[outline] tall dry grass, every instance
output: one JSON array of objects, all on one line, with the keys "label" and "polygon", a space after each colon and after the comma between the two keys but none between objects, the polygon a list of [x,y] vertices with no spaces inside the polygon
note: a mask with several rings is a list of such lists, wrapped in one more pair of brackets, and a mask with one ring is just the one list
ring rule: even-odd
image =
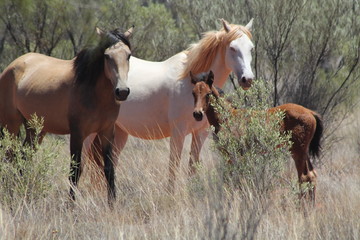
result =
[{"label": "tall dry grass", "polygon": [[[357,130],[360,126],[357,120],[360,114],[354,114],[344,123],[339,135],[340,140],[324,153],[321,163],[317,165],[318,178],[317,199],[316,208],[299,205],[296,193],[297,181],[292,159],[289,162],[276,189],[265,196],[259,196],[251,188],[241,192],[233,189],[225,188],[217,174],[216,165],[219,161],[210,144],[211,140],[207,141],[201,154],[202,164],[197,175],[189,178],[186,173],[190,139],[187,138],[181,164],[182,168],[178,175],[176,193],[172,195],[167,193],[166,188],[168,176],[168,162],[169,148],[168,140],[146,141],[130,138],[125,149],[120,157],[116,173],[116,184],[118,195],[113,211],[108,208],[105,188],[98,182],[91,182],[91,170],[87,167],[81,180],[77,199],[73,207],[69,207],[67,171],[62,171],[69,168],[68,140],[60,141],[55,149],[53,145],[54,137],[48,136],[40,147],[39,154],[48,154],[40,149],[52,148],[58,153],[54,161],[55,172],[51,190],[42,198],[32,201],[21,199],[15,199],[18,203],[10,209],[5,203],[0,203],[0,239],[304,239],[360,239],[360,163],[358,157],[360,149],[360,135]],[[44,178],[37,181],[50,181]]]}]

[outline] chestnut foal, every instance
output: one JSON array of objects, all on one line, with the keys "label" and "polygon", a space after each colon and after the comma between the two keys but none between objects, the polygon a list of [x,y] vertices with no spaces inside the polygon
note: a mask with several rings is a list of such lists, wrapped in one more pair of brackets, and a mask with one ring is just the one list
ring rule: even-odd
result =
[{"label": "chestnut foal", "polygon": [[[281,123],[281,127],[280,131],[285,132],[291,131],[291,138],[292,144],[290,151],[295,163],[298,175],[299,184],[306,183],[310,183],[313,187],[309,192],[310,198],[314,204],[315,202],[315,195],[317,174],[310,161],[310,155],[314,157],[318,157],[321,149],[320,142],[323,132],[323,125],[321,117],[318,113],[297,104],[288,103],[272,108],[268,109],[268,113],[274,113],[278,111],[284,112],[285,116]],[[195,106],[193,114],[194,118],[198,121],[202,121],[204,112],[209,122],[215,129],[215,135],[221,130],[221,120],[219,115],[211,104],[211,96],[213,96],[216,101],[220,96],[219,92],[213,85],[214,74],[211,71],[201,78],[198,78],[191,73],[191,82],[195,85],[193,89],[194,102]],[[234,114],[238,114],[245,110],[236,109],[232,109]],[[301,193],[301,197],[303,197],[305,193]]]}]

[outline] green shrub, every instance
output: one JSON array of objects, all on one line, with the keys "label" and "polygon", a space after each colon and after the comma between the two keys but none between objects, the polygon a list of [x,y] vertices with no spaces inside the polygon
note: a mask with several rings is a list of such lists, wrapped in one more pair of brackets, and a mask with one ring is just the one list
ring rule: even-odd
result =
[{"label": "green shrub", "polygon": [[230,110],[229,104],[225,100],[221,100],[214,106],[220,114],[222,121],[222,128],[218,135],[218,140],[214,142],[217,149],[218,149],[223,160],[221,167],[224,181],[240,189],[244,186],[253,188],[260,193],[264,193],[272,189],[274,185],[279,184],[279,179],[277,179],[285,163],[289,158],[290,135],[285,133],[280,132],[280,123],[284,116],[282,112],[271,114],[267,113],[270,88],[269,84],[263,81],[256,81],[248,91],[244,91],[240,89],[227,97],[232,99],[232,104],[237,110],[236,114]]},{"label": "green shrub", "polygon": [[[4,128],[4,134],[2,139],[0,139],[0,174],[1,178],[0,191],[0,204],[13,208],[22,204],[27,204],[33,201],[45,198],[54,188],[54,180],[58,180],[58,170],[55,166],[55,160],[58,156],[60,140],[54,140],[46,142],[46,144],[39,146],[36,139],[34,148],[22,143],[20,139],[12,135]],[[30,127],[35,129],[36,133],[38,134],[42,128],[43,120],[34,116],[29,123]]]}]

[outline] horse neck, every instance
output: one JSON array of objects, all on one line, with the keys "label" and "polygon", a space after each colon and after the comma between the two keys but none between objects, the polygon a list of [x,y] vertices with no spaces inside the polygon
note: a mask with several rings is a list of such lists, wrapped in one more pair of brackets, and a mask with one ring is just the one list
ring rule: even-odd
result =
[{"label": "horse neck", "polygon": [[225,58],[222,53],[218,52],[216,56],[216,57],[211,65],[210,69],[207,70],[212,70],[212,71],[214,74],[214,85],[218,87],[222,88],[226,81],[231,71],[231,69],[227,68],[225,61]]},{"label": "horse neck", "polygon": [[218,114],[212,105],[213,104],[209,104],[209,105],[206,111],[206,115],[210,125],[214,126],[215,130],[215,134],[217,134],[219,131],[221,127],[220,125],[221,121],[219,117],[219,112]]},{"label": "horse neck", "polygon": [[112,99],[114,97],[110,94],[108,93],[112,93],[112,92],[114,89],[110,79],[109,79],[106,77],[104,72],[102,72],[99,76],[98,78],[95,86],[93,86],[94,90],[95,91],[99,94],[103,96],[103,97],[107,97],[111,96]]},{"label": "horse neck", "polygon": [[[206,111],[206,115],[210,125],[214,126],[215,128],[215,134],[217,134],[221,129],[221,125],[223,122],[220,117],[220,115],[215,109],[212,104],[209,104],[209,105]],[[224,106],[228,111],[232,111],[230,112],[235,115],[244,111],[246,111],[246,109],[236,109],[231,106],[231,103],[226,101],[225,104],[229,106]],[[217,101],[217,98],[216,99]]]},{"label": "horse neck", "polygon": [[113,87],[110,80],[106,77],[104,72],[103,72],[101,73],[100,73],[94,84],[90,84],[82,83],[82,84],[78,86],[82,94],[81,95],[86,101],[89,104],[93,106],[100,102],[104,103],[105,102],[112,102],[116,100],[114,100],[113,91]]}]

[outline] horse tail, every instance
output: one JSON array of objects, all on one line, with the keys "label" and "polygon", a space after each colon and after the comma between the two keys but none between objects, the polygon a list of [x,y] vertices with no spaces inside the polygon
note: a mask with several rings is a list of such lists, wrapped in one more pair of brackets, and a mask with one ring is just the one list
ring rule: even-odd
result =
[{"label": "horse tail", "polygon": [[321,149],[321,144],[320,144],[323,133],[324,128],[323,123],[321,116],[317,113],[313,112],[313,115],[316,120],[316,127],[314,135],[310,143],[309,150],[309,151],[313,158],[314,157],[319,157],[319,156]]}]

